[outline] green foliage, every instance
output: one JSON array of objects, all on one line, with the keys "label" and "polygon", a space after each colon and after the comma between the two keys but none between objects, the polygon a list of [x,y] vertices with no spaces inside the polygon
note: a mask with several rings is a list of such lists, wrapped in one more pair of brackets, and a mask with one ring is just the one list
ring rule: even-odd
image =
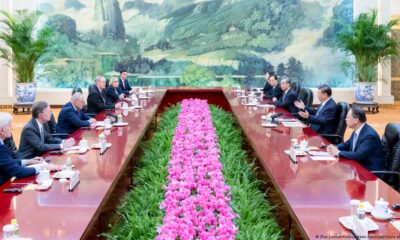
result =
[{"label": "green foliage", "polygon": [[[180,110],[180,106],[175,106],[164,112],[157,129],[151,140],[143,144],[144,153],[134,174],[135,188],[127,194],[124,202],[117,212],[122,216],[121,223],[113,227],[109,233],[104,234],[107,238],[115,240],[120,239],[126,240],[155,239],[157,226],[162,225],[163,211],[158,208],[164,197],[162,186],[167,183],[167,172],[164,167],[168,164],[171,148],[171,144],[177,122],[177,117]],[[233,116],[216,107],[211,106],[211,112],[214,126],[219,139],[218,143],[221,154],[221,161],[223,165],[223,172],[226,183],[231,186],[232,198],[231,205],[235,213],[239,214],[241,218],[234,220],[239,229],[236,239],[267,239],[272,240],[281,238],[281,232],[271,212],[273,207],[265,199],[265,193],[261,192],[263,182],[257,179],[253,170],[254,166],[247,164],[247,154],[242,148],[243,139],[239,128],[235,128],[235,121]]]},{"label": "green foliage", "polygon": [[50,40],[54,32],[49,28],[43,28],[35,32],[34,33],[35,27],[42,13],[38,11],[29,12],[25,10],[16,11],[16,15],[13,16],[5,10],[0,10],[0,13],[3,18],[0,22],[4,25],[4,29],[0,34],[0,39],[7,47],[0,47],[0,58],[5,59],[8,65],[12,68],[16,75],[17,82],[24,83],[34,82],[35,78],[35,74],[34,69],[36,65],[49,46]]},{"label": "green foliage", "polygon": [[264,183],[258,179],[253,171],[255,165],[247,163],[248,155],[242,148],[243,138],[241,133],[241,129],[237,127],[236,122],[232,114],[230,114],[214,106],[211,106],[211,111],[213,123],[215,129],[218,137],[218,145],[220,152],[220,159],[223,166],[223,173],[225,181],[231,188],[232,198],[231,205],[235,213],[239,214],[240,218],[236,220],[236,225],[239,229],[235,239],[265,239],[272,240],[281,238],[281,231],[271,211],[273,207],[265,198],[266,194],[260,191]]},{"label": "green foliage", "polygon": [[360,82],[373,82],[377,80],[377,64],[382,62],[389,57],[397,55],[396,40],[391,38],[389,34],[391,32],[391,28],[399,23],[400,19],[394,19],[385,24],[376,24],[377,18],[377,10],[372,10],[371,12],[360,14],[356,20],[350,26],[339,33],[337,37],[337,46],[355,57],[356,76]]},{"label": "green foliage", "polygon": [[304,17],[300,0],[257,0],[237,1],[228,4],[222,0],[211,1],[196,3],[181,9],[166,17],[171,19],[165,29],[165,36],[170,39],[173,46],[179,46],[188,51],[193,55],[197,55],[208,52],[225,49],[229,49],[233,47],[255,50],[259,52],[264,52],[277,51],[285,49],[292,39],[292,30],[295,29]]},{"label": "green foliage", "polygon": [[207,86],[207,82],[208,83],[215,80],[215,74],[206,67],[203,67],[195,64],[191,64],[186,67],[185,71],[182,75],[181,79],[181,83],[187,86]]},{"label": "green foliage", "polygon": [[139,161],[139,165],[134,173],[135,186],[132,191],[127,194],[123,205],[119,208],[118,213],[122,216],[122,220],[117,226],[113,226],[110,233],[105,234],[108,239],[141,240],[154,239],[157,235],[156,228],[162,224],[163,213],[160,209],[159,206],[164,198],[164,191],[161,187],[167,183],[167,172],[165,168],[168,163],[171,150],[171,145],[174,134],[174,130],[177,124],[177,116],[180,110],[180,106],[175,106],[164,112],[157,129],[151,140],[143,144],[143,155]]}]

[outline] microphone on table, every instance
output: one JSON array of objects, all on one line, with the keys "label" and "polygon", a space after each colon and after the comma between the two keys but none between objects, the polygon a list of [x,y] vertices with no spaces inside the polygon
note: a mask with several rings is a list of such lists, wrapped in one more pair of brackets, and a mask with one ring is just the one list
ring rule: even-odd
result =
[{"label": "microphone on table", "polygon": [[277,113],[272,115],[271,116],[271,122],[275,124],[276,123],[275,118],[281,116],[285,115],[282,113]]},{"label": "microphone on table", "polygon": [[118,116],[114,114],[108,113],[106,113],[106,117],[111,117],[113,120],[111,122],[112,125],[114,123],[117,122],[118,118]]}]

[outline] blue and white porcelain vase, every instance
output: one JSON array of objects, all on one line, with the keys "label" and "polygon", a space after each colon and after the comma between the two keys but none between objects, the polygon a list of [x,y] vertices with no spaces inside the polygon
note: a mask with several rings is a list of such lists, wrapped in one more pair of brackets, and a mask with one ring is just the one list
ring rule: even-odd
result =
[{"label": "blue and white porcelain vase", "polygon": [[32,103],[35,101],[37,89],[37,83],[35,82],[31,82],[33,83],[17,83],[16,86],[16,98],[18,103]]},{"label": "blue and white porcelain vase", "polygon": [[359,83],[355,83],[355,93],[354,91],[356,102],[359,103],[372,103],[376,94],[376,83],[364,82],[357,82]]}]

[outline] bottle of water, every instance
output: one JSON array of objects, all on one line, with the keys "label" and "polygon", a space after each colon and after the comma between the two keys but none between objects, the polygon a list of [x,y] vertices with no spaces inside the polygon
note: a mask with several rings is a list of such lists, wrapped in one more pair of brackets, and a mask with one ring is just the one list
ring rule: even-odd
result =
[{"label": "bottle of water", "polygon": [[136,94],[132,94],[131,98],[131,102],[132,106],[138,106],[138,98]]},{"label": "bottle of water", "polygon": [[65,169],[68,170],[72,170],[72,162],[70,157],[67,157],[67,159],[65,165]]}]

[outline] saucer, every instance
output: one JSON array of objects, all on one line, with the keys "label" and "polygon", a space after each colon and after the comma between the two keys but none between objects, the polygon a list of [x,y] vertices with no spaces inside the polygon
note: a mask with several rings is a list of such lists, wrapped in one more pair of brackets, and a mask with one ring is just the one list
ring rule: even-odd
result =
[{"label": "saucer", "polygon": [[44,180],[40,185],[39,184],[37,189],[40,190],[46,190],[50,188],[53,182],[53,179],[49,178],[51,179]]},{"label": "saucer", "polygon": [[388,213],[382,214],[378,214],[374,211],[372,211],[371,214],[375,219],[382,220],[388,220],[392,218],[393,217],[392,214]]}]

